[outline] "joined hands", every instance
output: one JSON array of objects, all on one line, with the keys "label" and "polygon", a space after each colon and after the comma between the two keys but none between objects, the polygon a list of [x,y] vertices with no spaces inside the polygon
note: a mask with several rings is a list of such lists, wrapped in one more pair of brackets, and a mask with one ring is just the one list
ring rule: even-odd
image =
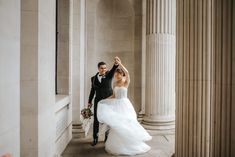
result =
[{"label": "joined hands", "polygon": [[115,63],[115,65],[120,65],[121,63],[121,62],[120,58],[116,56],[114,59]]},{"label": "joined hands", "polygon": [[[122,65],[121,62],[120,58],[116,56],[114,59],[114,64],[116,65],[120,65],[121,66]],[[89,108],[93,107],[92,106],[92,103],[88,103],[87,106]]]}]

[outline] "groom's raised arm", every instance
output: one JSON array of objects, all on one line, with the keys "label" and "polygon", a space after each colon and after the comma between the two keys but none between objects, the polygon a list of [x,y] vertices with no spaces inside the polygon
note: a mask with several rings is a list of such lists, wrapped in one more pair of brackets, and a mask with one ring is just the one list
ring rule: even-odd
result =
[{"label": "groom's raised arm", "polygon": [[114,64],[112,68],[107,74],[106,76],[109,78],[112,78],[115,72],[115,71],[119,65],[118,64]]},{"label": "groom's raised arm", "polygon": [[89,96],[88,103],[91,104],[94,96],[95,94],[95,89],[93,83],[93,79],[95,79],[93,76],[91,79],[91,88]]}]

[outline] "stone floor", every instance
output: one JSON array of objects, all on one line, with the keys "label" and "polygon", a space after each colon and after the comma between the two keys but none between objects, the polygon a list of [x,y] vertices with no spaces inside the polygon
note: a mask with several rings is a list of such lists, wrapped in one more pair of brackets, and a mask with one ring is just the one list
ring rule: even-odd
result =
[{"label": "stone floor", "polygon": [[[81,139],[73,139],[69,144],[62,155],[62,157],[110,157],[114,156],[105,152],[104,147],[104,143],[105,142],[101,141],[94,147],[90,146],[91,140],[92,139],[88,139],[85,138]],[[150,132],[150,133],[153,137],[152,141],[147,142],[152,148],[149,152],[141,155],[136,155],[136,157],[171,157],[174,152],[174,144],[175,138],[174,134],[170,134],[164,135],[159,134]]]}]

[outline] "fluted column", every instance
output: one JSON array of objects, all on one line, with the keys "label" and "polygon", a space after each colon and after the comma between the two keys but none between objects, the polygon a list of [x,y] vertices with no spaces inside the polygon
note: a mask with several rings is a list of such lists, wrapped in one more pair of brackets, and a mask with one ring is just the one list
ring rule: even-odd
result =
[{"label": "fluted column", "polygon": [[143,123],[147,129],[152,129],[162,130],[169,129],[174,129],[175,117],[175,52],[175,12],[176,7],[175,0],[147,0],[146,3],[146,79],[145,86],[146,84],[145,95],[145,115]]},{"label": "fluted column", "polygon": [[235,72],[234,55],[234,51],[231,49],[232,45],[232,36],[234,29],[231,24],[232,22],[232,0],[177,0],[177,63],[176,78],[177,82],[176,91],[176,138],[175,157],[232,157],[234,153],[234,145],[231,144],[231,137],[235,136],[234,129],[230,126],[235,122],[231,115],[231,109],[234,109],[235,103],[231,101],[235,91],[232,92],[232,71]]},{"label": "fluted column", "polygon": [[212,51],[211,42],[212,30],[211,0],[195,0],[187,1],[179,0],[177,4],[177,63],[176,78],[177,80],[176,95],[176,157],[200,157],[206,157],[209,153],[209,148],[210,128],[210,106],[211,108],[210,99],[210,85],[211,75],[210,75]]}]

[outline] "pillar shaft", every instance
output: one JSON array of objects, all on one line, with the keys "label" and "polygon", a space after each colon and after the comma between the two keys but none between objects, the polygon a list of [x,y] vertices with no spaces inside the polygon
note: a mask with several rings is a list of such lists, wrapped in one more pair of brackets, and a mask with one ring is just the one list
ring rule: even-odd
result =
[{"label": "pillar shaft", "polygon": [[146,3],[146,68],[146,90],[145,101],[146,107],[144,120],[143,122],[148,129],[174,129],[175,113],[175,6],[175,0],[147,0]]},{"label": "pillar shaft", "polygon": [[234,149],[231,149],[231,145],[230,141],[231,137],[234,133],[231,129],[232,120],[231,115],[231,109],[235,104],[231,102],[232,96],[232,85],[231,80],[232,70],[234,71],[235,67],[231,59],[234,53],[231,49],[232,37],[231,39],[232,29],[232,0],[192,0],[188,1],[180,0],[177,3],[177,47],[176,94],[176,138],[175,157],[229,157]]},{"label": "pillar shaft", "polygon": [[176,100],[176,157],[186,157],[190,156],[200,157],[198,156],[204,157],[208,156],[209,152],[207,148],[209,147],[209,137],[210,105],[210,81],[211,77],[210,74],[212,49],[211,45],[212,25],[211,20],[212,20],[210,4],[210,0],[203,1],[205,0],[182,1],[182,0],[177,3],[177,42],[177,66],[176,77],[177,81]]}]

